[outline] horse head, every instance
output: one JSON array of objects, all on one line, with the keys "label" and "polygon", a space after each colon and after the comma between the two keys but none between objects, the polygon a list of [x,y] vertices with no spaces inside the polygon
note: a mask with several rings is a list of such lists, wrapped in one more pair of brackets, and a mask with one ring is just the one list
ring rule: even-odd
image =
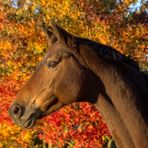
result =
[{"label": "horse head", "polygon": [[56,111],[65,105],[78,101],[88,101],[94,104],[103,116],[118,147],[134,148],[135,147],[139,148],[139,144],[143,148],[148,148],[148,115],[147,117],[148,111],[147,107],[148,101],[148,88],[146,80],[141,73],[134,61],[128,59],[113,48],[85,39],[76,37],[70,34],[60,27],[54,24],[49,28],[43,27],[48,37],[49,49],[48,51],[32,76],[18,93],[15,100],[8,111],[15,123],[23,127],[28,128],[32,127],[37,119]]},{"label": "horse head", "polygon": [[[32,76],[18,93],[15,100],[11,106],[9,112],[14,121],[17,124],[23,127],[28,128],[33,126],[37,118],[42,117],[53,112],[57,110],[63,106],[71,103],[75,101],[80,101],[84,97],[90,98],[91,89],[88,83],[93,82],[88,79],[97,79],[97,77],[81,64],[77,57],[76,57],[74,52],[71,51],[74,46],[74,37],[57,25],[53,24],[48,29],[44,27],[44,32],[45,30],[48,37],[48,43],[50,42],[48,51]],[[85,86],[87,82],[88,87]],[[97,89],[100,87],[96,86],[96,88]]]}]

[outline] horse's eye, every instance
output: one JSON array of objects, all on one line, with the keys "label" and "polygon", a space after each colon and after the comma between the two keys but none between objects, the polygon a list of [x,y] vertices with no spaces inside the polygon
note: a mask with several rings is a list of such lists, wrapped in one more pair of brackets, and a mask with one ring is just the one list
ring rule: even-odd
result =
[{"label": "horse's eye", "polygon": [[50,68],[52,68],[57,67],[55,66],[59,63],[56,61],[49,61],[47,66]]}]

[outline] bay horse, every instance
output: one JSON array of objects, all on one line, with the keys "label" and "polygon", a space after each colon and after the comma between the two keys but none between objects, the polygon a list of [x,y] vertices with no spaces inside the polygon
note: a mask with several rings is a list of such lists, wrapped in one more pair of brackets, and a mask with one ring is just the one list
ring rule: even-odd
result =
[{"label": "bay horse", "polygon": [[56,24],[52,24],[51,27],[43,27],[48,37],[49,49],[48,51],[32,76],[18,93],[15,100],[9,109],[9,113],[15,123],[25,128],[31,128],[35,123],[36,119],[40,118],[53,112],[58,110],[63,106],[67,105],[76,101],[87,101],[93,103],[102,115],[116,143],[117,147],[122,148],[148,148],[148,81],[140,71],[136,63],[130,59],[121,54],[113,48],[90,40],[78,37],[72,35]]}]

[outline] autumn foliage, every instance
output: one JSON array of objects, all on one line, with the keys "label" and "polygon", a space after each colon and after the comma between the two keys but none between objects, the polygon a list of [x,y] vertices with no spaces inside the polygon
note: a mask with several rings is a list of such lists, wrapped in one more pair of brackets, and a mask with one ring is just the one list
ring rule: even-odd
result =
[{"label": "autumn foliage", "polygon": [[88,1],[82,0],[77,1],[75,0],[28,0],[0,0],[0,147],[7,147],[11,145],[12,148],[21,146],[25,147],[29,146],[36,147],[44,146],[55,147],[73,147],[100,148],[108,142],[111,138],[110,134],[107,127],[98,111],[90,104],[86,103],[77,103],[67,106],[37,122],[36,126],[32,129],[22,129],[12,122],[8,114],[8,109],[10,104],[14,99],[19,90],[29,78],[31,74],[46,52],[48,48],[47,41],[41,27],[42,20],[48,25],[51,19],[73,34],[77,36],[85,37],[98,42],[109,45],[115,48],[125,55],[129,56],[138,61],[142,70],[147,70],[148,66],[147,59],[147,49],[146,44],[148,35],[146,25],[148,16],[146,10],[146,5],[143,1],[140,7],[134,10],[135,1],[130,0],[120,1],[115,1],[111,0],[103,1],[92,0]]}]

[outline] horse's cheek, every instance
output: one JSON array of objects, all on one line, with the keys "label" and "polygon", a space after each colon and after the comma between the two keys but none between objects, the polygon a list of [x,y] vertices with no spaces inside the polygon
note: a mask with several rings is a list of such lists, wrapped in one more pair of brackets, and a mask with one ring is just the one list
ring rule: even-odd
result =
[{"label": "horse's cheek", "polygon": [[77,86],[73,83],[72,83],[68,80],[64,80],[64,81],[60,83],[57,85],[56,86],[54,92],[58,99],[65,104],[67,104],[71,103],[75,101],[77,96],[77,90],[78,84]]},{"label": "horse's cheek", "polygon": [[80,82],[81,78],[80,80],[80,75],[76,75],[79,73],[76,74],[72,73],[67,74],[69,75],[64,76],[64,78],[63,78],[57,83],[55,87],[54,92],[58,99],[65,104],[69,104],[75,101],[76,101],[79,96],[81,89],[80,91],[81,87],[81,83],[83,82]]}]

